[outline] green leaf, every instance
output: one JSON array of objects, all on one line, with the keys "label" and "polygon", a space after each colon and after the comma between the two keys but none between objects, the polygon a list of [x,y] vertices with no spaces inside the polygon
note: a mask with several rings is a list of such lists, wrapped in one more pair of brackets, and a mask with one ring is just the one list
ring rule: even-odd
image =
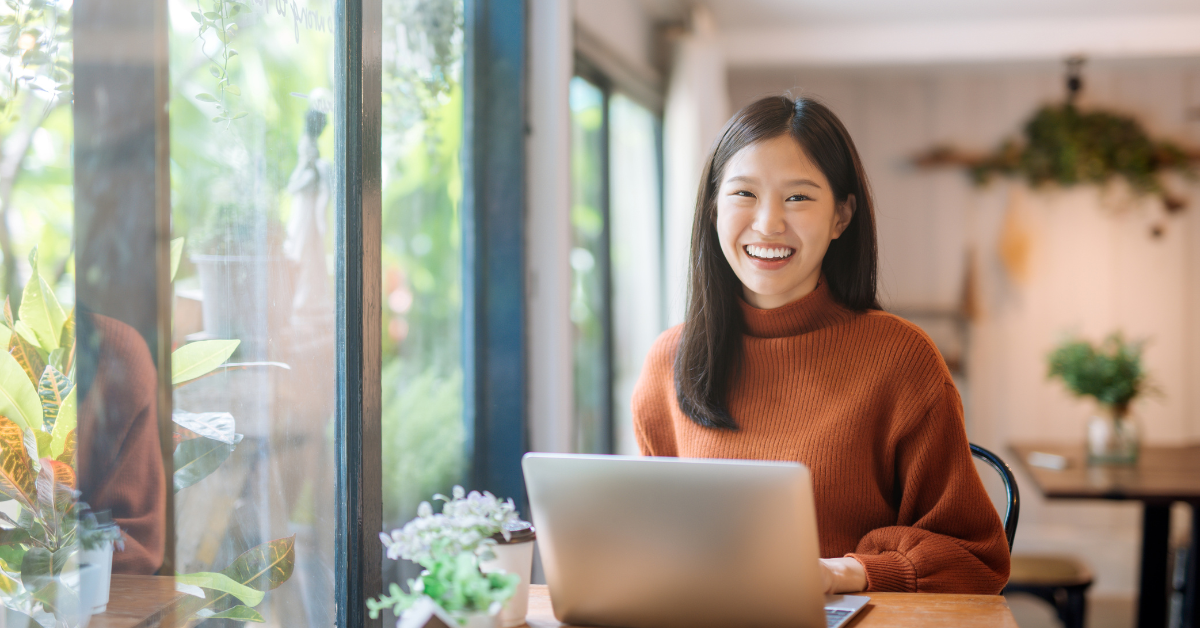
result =
[{"label": "green leaf", "polygon": [[206,93],[200,93],[195,96],[196,100],[204,102],[216,102],[219,100],[210,94]]},{"label": "green leaf", "polygon": [[265,619],[255,610],[247,606],[239,605],[231,608],[222,612],[204,616],[208,619],[232,619],[246,622],[265,623]]},{"label": "green leaf", "polygon": [[[172,385],[177,386],[183,383],[210,373],[226,361],[240,344],[240,340],[209,340],[189,343],[174,351],[171,358],[172,372]],[[0,368],[0,385],[3,385],[2,370]],[[3,406],[0,404],[0,413],[3,413]]]},{"label": "green leaf", "polygon": [[185,237],[181,237],[172,240],[170,245],[171,265],[170,281],[173,282],[176,276],[184,247],[185,241]]},{"label": "green leaf", "polygon": [[[295,559],[294,551],[295,535],[288,537],[274,540],[255,547],[242,554],[227,568],[220,572],[238,583],[263,592],[271,590],[286,582],[292,575]],[[211,600],[200,600],[190,596],[180,603],[182,616],[189,617],[211,607],[217,607],[230,602],[229,595],[224,593]]]},{"label": "green leaf", "polygon": [[19,323],[11,336],[8,345],[8,353],[22,369],[27,378],[33,386],[37,386],[45,367],[45,362],[35,345],[19,332],[23,323]]},{"label": "green leaf", "polygon": [[0,324],[0,339],[3,339],[0,345],[7,346],[11,337],[12,331],[7,325]]},{"label": "green leaf", "polygon": [[54,459],[74,466],[75,462],[76,443],[75,436],[75,431],[71,431],[64,440],[61,453]]},{"label": "green leaf", "polygon": [[177,492],[200,481],[215,471],[230,455],[237,445],[232,445],[219,441],[203,437],[182,441],[176,448],[173,456],[175,469],[173,476],[174,491]]},{"label": "green leaf", "polygon": [[235,95],[241,95],[240,89],[235,85],[229,85],[224,89],[229,93]]},{"label": "green leaf", "polygon": [[72,382],[68,379],[53,366],[47,366],[38,385],[38,392],[43,412],[43,425],[45,431],[52,432],[63,400],[72,389]]},{"label": "green leaf", "polygon": [[226,52],[227,57],[231,57],[236,56],[239,54],[237,50],[232,48],[228,48]]},{"label": "green leaf", "polygon": [[221,572],[239,582],[261,591],[272,590],[287,581],[292,574],[294,567],[294,551],[295,535],[274,540],[255,547],[239,556],[229,567]]},{"label": "green leaf", "polygon": [[74,495],[75,475],[70,465],[43,457],[41,461],[41,469],[35,482],[37,494],[39,512],[51,539],[59,540],[64,532],[62,528],[63,519],[74,503]]},{"label": "green leaf", "polygon": [[[70,351],[73,355],[75,338],[76,320],[75,310],[73,307],[64,321],[59,343],[59,348],[70,348]],[[67,369],[62,369],[65,373],[69,368]]]},{"label": "green leaf", "polygon": [[28,531],[18,528],[12,529],[0,529],[0,545],[12,545],[27,542],[30,538]]},{"label": "green leaf", "polygon": [[34,386],[24,369],[12,354],[0,352],[0,415],[7,417],[23,429],[40,429],[43,422],[41,401]]},{"label": "green leaf", "polygon": [[48,352],[58,348],[61,334],[66,315],[49,285],[41,276],[38,270],[38,253],[36,247],[30,252],[29,261],[32,268],[32,274],[24,289],[18,315],[19,321],[25,323],[33,331],[39,347]]},{"label": "green leaf", "polygon": [[200,572],[189,574],[177,574],[174,580],[178,583],[193,585],[222,592],[234,596],[248,606],[255,606],[261,603],[265,593],[235,581],[224,573],[208,572]]},{"label": "green leaf", "polygon": [[[63,452],[67,450],[69,437],[73,435],[77,425],[76,390],[73,386],[61,403],[51,436],[52,436],[50,454],[53,458],[58,459],[62,456]],[[71,445],[72,452],[71,461],[73,463],[73,445]]]},{"label": "green leaf", "polygon": [[230,117],[231,120],[235,120],[243,118],[247,116],[249,114],[246,112],[240,112]]},{"label": "green leaf", "polygon": [[220,19],[220,14],[212,11],[204,12],[204,17],[215,20],[216,19]]},{"label": "green leaf", "polygon": [[21,563],[21,580],[27,589],[33,591],[40,590],[53,581],[53,557],[50,551],[41,547],[35,547],[29,549],[24,556]]},{"label": "green leaf", "polygon": [[34,440],[36,448],[36,452],[39,466],[41,465],[41,459],[49,457],[52,449],[52,443],[53,439],[52,435],[44,431],[35,429],[30,431],[34,436]]},{"label": "green leaf", "polygon": [[204,22],[204,18],[201,14],[201,13],[193,11],[191,15],[197,22],[202,24]]},{"label": "green leaf", "polygon": [[215,78],[219,78],[221,75],[221,69],[214,65],[209,67],[210,74]]}]

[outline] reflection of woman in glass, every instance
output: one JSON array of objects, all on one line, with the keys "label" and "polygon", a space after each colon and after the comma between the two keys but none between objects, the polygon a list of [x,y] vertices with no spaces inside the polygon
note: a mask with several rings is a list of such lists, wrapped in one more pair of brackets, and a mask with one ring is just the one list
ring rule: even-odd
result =
[{"label": "reflection of woman in glass", "polygon": [[664,333],[652,348],[633,398],[635,431],[643,455],[788,460],[804,462],[813,474],[824,579],[827,591],[923,591],[997,593],[1008,579],[1009,554],[1002,526],[974,468],[965,434],[961,401],[946,366],[930,339],[917,327],[880,309],[876,296],[876,242],[872,202],[866,177],[851,138],[833,113],[815,101],[770,96],[747,106],[727,124],[703,172],[693,227],[688,311],[685,323]]},{"label": "reflection of woman in glass", "polygon": [[123,550],[113,554],[113,573],[148,575],[156,572],[162,564],[164,554],[166,476],[164,470],[157,411],[157,371],[146,342],[134,328],[116,319],[90,313],[79,303],[80,386],[78,465],[80,496],[96,511],[109,511],[123,533]]}]

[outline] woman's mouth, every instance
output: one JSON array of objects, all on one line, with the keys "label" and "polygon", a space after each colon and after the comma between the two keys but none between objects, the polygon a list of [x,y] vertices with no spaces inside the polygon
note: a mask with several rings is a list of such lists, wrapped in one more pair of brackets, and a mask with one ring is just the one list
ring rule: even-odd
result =
[{"label": "woman's mouth", "polygon": [[785,260],[791,257],[795,253],[796,249],[785,246],[769,246],[745,245],[743,248],[747,255],[753,259],[771,262],[777,262]]}]

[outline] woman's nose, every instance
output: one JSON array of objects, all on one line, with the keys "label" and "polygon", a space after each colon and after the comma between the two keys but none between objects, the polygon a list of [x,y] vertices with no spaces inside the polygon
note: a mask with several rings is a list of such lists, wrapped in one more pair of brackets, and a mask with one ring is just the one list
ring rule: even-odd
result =
[{"label": "woman's nose", "polygon": [[768,197],[760,203],[756,210],[752,228],[760,234],[767,236],[780,234],[785,230],[784,209],[782,202]]}]

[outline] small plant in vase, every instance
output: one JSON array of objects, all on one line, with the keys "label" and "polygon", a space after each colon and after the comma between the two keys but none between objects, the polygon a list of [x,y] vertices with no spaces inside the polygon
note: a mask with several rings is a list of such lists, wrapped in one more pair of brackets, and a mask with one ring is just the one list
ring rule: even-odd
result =
[{"label": "small plant in vase", "polygon": [[1098,345],[1077,338],[1064,342],[1049,355],[1049,378],[1061,378],[1069,390],[1077,396],[1094,398],[1107,416],[1093,416],[1089,421],[1087,431],[1087,445],[1089,464],[1133,464],[1137,462],[1140,446],[1140,437],[1137,425],[1129,415],[1130,404],[1147,389],[1146,375],[1142,363],[1143,342],[1128,342],[1119,332],[1111,334]]},{"label": "small plant in vase", "polygon": [[424,569],[419,577],[409,581],[409,592],[405,594],[395,582],[389,586],[389,593],[367,601],[370,617],[377,618],[382,610],[390,608],[400,618],[397,627],[424,626],[425,618],[432,614],[448,617],[459,625],[471,627],[514,626],[524,623],[525,607],[522,597],[527,595],[532,555],[533,529],[527,522],[521,521],[511,499],[501,501],[489,492],[467,492],[460,486],[455,486],[451,498],[436,494],[435,499],[445,502],[441,513],[435,513],[428,501],[420,504],[417,517],[400,529],[379,534],[390,558],[412,560]]}]

